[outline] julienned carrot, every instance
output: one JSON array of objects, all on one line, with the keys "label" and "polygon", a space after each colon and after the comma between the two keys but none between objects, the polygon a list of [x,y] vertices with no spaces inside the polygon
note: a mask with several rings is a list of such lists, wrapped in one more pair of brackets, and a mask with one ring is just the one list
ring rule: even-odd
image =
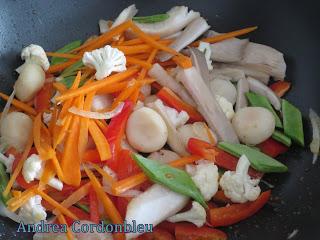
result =
[{"label": "julienned carrot", "polygon": [[[134,45],[143,44],[144,42],[143,40],[139,38],[134,38],[136,39],[131,39],[123,42],[121,45],[130,46],[130,45]],[[160,36],[158,35],[149,36],[155,40],[159,40],[160,38]]]},{"label": "julienned carrot", "polygon": [[97,92],[97,94],[106,94],[115,93],[123,90],[127,85],[127,81],[125,81],[111,85],[107,85],[106,87],[100,88],[99,89]]},{"label": "julienned carrot", "polygon": [[[28,114],[32,115],[36,115],[37,114],[35,110],[33,108],[26,104],[18,100],[14,99],[13,98],[12,105],[25,112]],[[9,96],[3,93],[0,93],[0,97],[7,101],[9,98]]]},{"label": "julienned carrot", "polygon": [[44,170],[41,176],[40,180],[40,184],[45,185],[47,184],[52,177],[54,177],[55,173],[55,169],[53,163],[50,161],[46,161],[45,164]]},{"label": "julienned carrot", "polygon": [[73,59],[77,59],[77,60],[81,58],[82,57],[77,55],[65,53],[51,52],[46,52],[46,55],[50,57],[57,57],[62,58]]},{"label": "julienned carrot", "polygon": [[53,145],[54,149],[62,142],[65,137],[70,126],[73,118],[73,116],[72,114],[68,114],[64,119],[62,126],[55,137],[54,136],[54,140]]},{"label": "julienned carrot", "polygon": [[[91,182],[93,188],[96,193],[98,198],[102,203],[104,207],[104,209],[106,213],[111,220],[113,224],[121,224],[123,223],[122,218],[120,214],[115,206],[111,200],[105,192],[104,192],[102,187],[100,183],[97,179],[92,172],[92,171],[85,167],[84,168],[84,169]],[[124,235],[122,233],[120,237],[122,239],[124,239]]]},{"label": "julienned carrot", "polygon": [[104,131],[107,126],[107,125],[104,124],[104,120],[94,119],[94,121],[99,128],[100,130]]},{"label": "julienned carrot", "polygon": [[[75,191],[72,193],[65,199],[60,203],[61,205],[62,206],[67,209],[73,205],[77,203],[86,196],[87,196],[91,187],[91,183],[89,182],[87,182],[87,183],[81,186]],[[60,215],[59,214],[56,208],[55,210],[54,208],[53,213],[53,214],[58,215]]]},{"label": "julienned carrot", "polygon": [[21,171],[24,163],[28,156],[30,151],[33,144],[33,135],[32,132],[29,136],[26,146],[16,167],[13,172],[7,185],[3,193],[4,196],[7,196],[9,193],[17,177]]},{"label": "julienned carrot", "polygon": [[98,173],[102,175],[105,180],[110,184],[114,183],[115,181],[113,177],[111,176],[105,171],[96,164],[92,163],[91,166],[93,166],[93,167]]},{"label": "julienned carrot", "polygon": [[151,68],[151,64],[147,62],[134,58],[135,57],[126,56],[126,58],[127,64],[132,65],[139,65],[144,68],[148,69]]},{"label": "julienned carrot", "polygon": [[204,120],[200,113],[192,106],[188,104],[183,101],[172,91],[169,88],[163,87],[158,92],[156,95],[165,103],[169,106],[174,108],[179,111],[183,111],[187,112],[190,118],[190,121],[193,122],[204,121]]},{"label": "julienned carrot", "polygon": [[111,156],[110,147],[108,142],[104,135],[100,129],[96,124],[94,121],[90,120],[89,123],[89,130],[90,134],[92,137],[99,153],[100,157],[101,160],[104,161],[110,158]]},{"label": "julienned carrot", "polygon": [[41,190],[37,189],[35,189],[36,194],[38,194],[51,205],[59,211],[60,213],[65,215],[71,218],[76,220],[78,219],[76,215],[75,215],[70,211],[57,202],[52,198]]},{"label": "julienned carrot", "polygon": [[129,81],[126,88],[115,98],[113,104],[112,103],[112,108],[115,108],[121,102],[122,102],[130,97],[133,92],[139,87],[138,84],[138,82],[134,79],[130,81]]},{"label": "julienned carrot", "polygon": [[180,56],[174,56],[172,59],[176,64],[182,68],[187,69],[187,68],[191,68],[193,66],[192,63],[191,58],[183,55],[178,55]]},{"label": "julienned carrot", "polygon": [[68,90],[66,86],[63,84],[59,82],[54,82],[53,85],[54,88],[61,93],[62,93]]},{"label": "julienned carrot", "polygon": [[40,113],[35,117],[33,125],[33,133],[34,143],[38,153],[39,153],[41,159],[44,160],[48,160],[50,157],[43,147],[40,145],[42,145],[41,136],[41,120],[42,114]]},{"label": "julienned carrot", "polygon": [[54,73],[59,72],[70,66],[76,62],[77,61],[72,59],[68,61],[63,63],[57,64],[50,66],[48,70],[47,69],[46,73]]},{"label": "julienned carrot", "polygon": [[138,88],[134,89],[133,93],[131,95],[128,99],[129,100],[135,104],[137,103],[139,97],[140,91],[140,87],[136,87]]},{"label": "julienned carrot", "polygon": [[70,240],[74,239],[74,237],[71,230],[70,229],[67,225],[67,223],[65,217],[61,214],[57,216],[57,218],[60,224],[65,224],[63,225],[67,226],[67,230],[66,235],[67,235],[67,239]]},{"label": "julienned carrot", "polygon": [[140,38],[148,44],[154,48],[156,48],[172,54],[175,55],[183,55],[179,53],[171,48],[168,47],[164,44],[162,44],[153,39],[142,31],[139,27],[137,27],[131,20],[131,28],[134,33]]},{"label": "julienned carrot", "polygon": [[222,34],[210,37],[202,39],[191,44],[192,47],[196,47],[199,45],[200,41],[205,42],[214,43],[218,42],[235,37],[237,37],[248,33],[253,31],[257,29],[257,26],[253,26],[255,27],[250,27],[239,30],[234,31],[227,33]]},{"label": "julienned carrot", "polygon": [[7,200],[8,209],[12,211],[15,211],[27,202],[28,200],[29,199],[35,195],[35,193],[34,191],[37,187],[37,185],[34,185],[26,190],[22,193],[21,194],[18,198],[11,198],[8,202]]},{"label": "julienned carrot", "polygon": [[149,58],[150,54],[151,53],[142,53],[138,54],[132,55],[132,57],[142,60],[147,60]]},{"label": "julienned carrot", "polygon": [[114,46],[114,47],[123,52],[126,56],[129,55],[137,54],[142,53],[150,52],[152,48],[150,45],[146,44],[139,44],[141,45],[131,46]]},{"label": "julienned carrot", "polygon": [[[147,60],[147,63],[151,65],[158,51],[158,49],[153,49]],[[138,80],[144,79],[146,75],[147,71],[147,70],[148,69],[144,68],[140,71],[138,78]]]},{"label": "julienned carrot", "polygon": [[61,102],[59,101],[64,101],[80,95],[81,94],[86,94],[93,91],[97,91],[102,88],[108,86],[110,86],[127,78],[137,73],[138,69],[137,67],[131,67],[127,69],[127,71],[115,74],[111,76],[109,76],[102,80],[90,83],[90,84],[85,85],[80,88],[76,89],[71,89],[69,90],[65,93],[60,96],[56,97],[56,101]]},{"label": "julienned carrot", "polygon": [[[116,195],[118,195],[148,180],[147,176],[143,173],[139,173],[139,174],[134,175],[119,181],[112,184],[112,192]],[[190,156],[181,158],[171,162],[171,163],[168,164],[173,167],[180,167],[194,162],[200,159],[201,159],[201,157],[193,155]]]}]

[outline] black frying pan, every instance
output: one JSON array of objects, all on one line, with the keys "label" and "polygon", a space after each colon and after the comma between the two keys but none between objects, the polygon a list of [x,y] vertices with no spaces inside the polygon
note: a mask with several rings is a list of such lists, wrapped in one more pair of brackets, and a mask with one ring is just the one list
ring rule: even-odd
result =
[{"label": "black frying pan", "polygon": [[[253,41],[269,45],[283,52],[288,66],[287,77],[293,84],[293,89],[286,97],[302,110],[304,116],[307,116],[308,108],[312,107],[320,114],[319,94],[320,86],[319,46],[320,32],[318,24],[320,9],[316,1],[307,0],[299,1],[271,0],[267,1],[247,0],[208,0],[186,1],[153,0],[146,1],[140,0],[132,1],[88,0],[32,0],[26,1],[0,0],[0,81],[1,91],[10,92],[17,77],[13,70],[20,64],[19,54],[23,46],[33,43],[39,44],[48,50],[54,50],[72,40],[83,39],[98,32],[97,22],[100,18],[113,19],[123,8],[135,2],[141,15],[147,15],[164,12],[175,5],[187,5],[207,18],[213,29],[222,32],[234,30],[247,26],[258,25],[260,29],[249,35]],[[319,224],[320,216],[320,162],[312,167],[311,160],[312,156],[308,150],[297,147],[280,158],[289,166],[289,173],[269,175],[265,178],[276,186],[272,194],[272,200],[258,214],[246,221],[225,229],[229,235],[229,239],[272,239],[276,240],[287,239],[288,234],[295,229],[300,230],[294,239],[319,239],[320,229]],[[7,219],[0,218],[0,239],[32,239],[31,235],[16,233],[17,225]],[[308,121],[305,117],[305,128],[308,145],[310,141],[310,127]]]}]

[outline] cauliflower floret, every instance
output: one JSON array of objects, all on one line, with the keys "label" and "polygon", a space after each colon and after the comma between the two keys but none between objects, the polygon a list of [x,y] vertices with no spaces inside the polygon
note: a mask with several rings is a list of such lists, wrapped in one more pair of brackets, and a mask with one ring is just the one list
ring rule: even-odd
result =
[{"label": "cauliflower floret", "polygon": [[209,162],[199,162],[199,164],[197,165],[187,165],[186,167],[186,171],[188,172],[195,184],[200,190],[205,200],[207,201],[211,199],[214,196],[218,189],[218,176],[219,178],[218,170],[217,166],[213,163]]},{"label": "cauliflower floret", "polygon": [[220,185],[224,192],[224,194],[234,202],[239,203],[243,203],[249,201],[253,201],[257,199],[260,194],[261,190],[259,186],[258,187],[259,181],[258,179],[251,179],[247,173],[250,165],[248,158],[244,155],[242,155],[239,160],[235,171],[226,171],[223,175],[220,180]]},{"label": "cauliflower floret", "polygon": [[210,43],[200,41],[200,43],[198,49],[199,50],[204,53],[208,68],[210,71],[213,70],[212,62],[211,57],[211,48]]},{"label": "cauliflower floret", "polygon": [[6,168],[6,172],[9,173],[13,172],[12,171],[12,166],[15,159],[16,158],[12,155],[10,153],[8,157],[7,157],[1,153],[0,154],[0,162],[4,164]]},{"label": "cauliflower floret", "polygon": [[168,218],[167,220],[172,223],[184,221],[190,222],[194,224],[198,227],[199,227],[203,226],[206,221],[206,212],[204,208],[197,202],[193,201],[192,204],[192,208],[189,210],[185,212],[179,213],[175,215]]},{"label": "cauliflower floret", "polygon": [[177,128],[183,125],[189,120],[189,116],[187,112],[183,111],[179,112],[175,109],[167,106],[163,106],[166,108],[164,108],[168,117],[173,125]]},{"label": "cauliflower floret", "polygon": [[21,58],[23,61],[24,59],[26,63],[30,63],[31,62],[40,65],[45,71],[49,69],[50,64],[46,54],[44,50],[41,46],[35,44],[31,44],[23,49],[21,53]]},{"label": "cauliflower floret", "polygon": [[98,49],[95,50],[91,52],[85,52],[83,57],[82,60],[84,64],[85,65],[89,67],[94,68],[96,69],[96,73],[95,76],[97,80],[100,80],[108,76],[113,72],[121,72],[126,70],[126,58],[123,52],[122,52],[116,48],[112,48],[111,46],[107,45],[105,47]]},{"label": "cauliflower floret", "polygon": [[38,195],[36,195],[32,197],[21,207],[19,212],[18,215],[20,217],[24,224],[34,224],[38,223],[42,220],[45,220],[47,216],[45,209],[41,204],[42,197]]},{"label": "cauliflower floret", "polygon": [[217,95],[215,95],[215,97],[221,108],[226,116],[228,120],[231,120],[233,117],[235,113],[233,107],[233,105],[225,98],[221,96]]},{"label": "cauliflower floret", "polygon": [[[34,180],[37,179],[39,180],[41,178],[44,168],[44,164],[46,163],[42,160],[40,158],[37,154],[32,154],[31,156],[27,158],[23,165],[22,174],[26,182],[29,183]],[[48,185],[56,189],[61,191],[63,187],[63,183],[59,180],[53,177],[48,181]]]}]

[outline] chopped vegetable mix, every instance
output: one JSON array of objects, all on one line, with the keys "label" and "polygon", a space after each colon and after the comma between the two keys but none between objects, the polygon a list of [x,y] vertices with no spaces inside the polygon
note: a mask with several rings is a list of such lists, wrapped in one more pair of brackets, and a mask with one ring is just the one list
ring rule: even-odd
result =
[{"label": "chopped vegetable mix", "polygon": [[[76,41],[71,42],[67,44],[61,48],[56,51],[58,53],[68,53],[76,48],[77,48],[81,45],[81,41],[80,40],[76,40]],[[51,60],[51,65],[53,65],[67,61],[67,59],[66,58],[52,57]]]}]

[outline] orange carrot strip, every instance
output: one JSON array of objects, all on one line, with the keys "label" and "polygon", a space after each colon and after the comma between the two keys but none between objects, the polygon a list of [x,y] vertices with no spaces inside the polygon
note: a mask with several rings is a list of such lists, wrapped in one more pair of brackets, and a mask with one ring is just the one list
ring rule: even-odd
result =
[{"label": "orange carrot strip", "polygon": [[227,33],[222,34],[210,37],[202,39],[191,44],[192,47],[196,47],[199,46],[200,41],[205,42],[214,43],[218,42],[235,37],[237,37],[251,32],[257,29],[257,26],[253,26],[255,27],[250,27],[239,30],[234,31]]},{"label": "orange carrot strip", "polygon": [[104,122],[98,119],[94,119],[94,121],[101,131],[103,131],[106,127],[107,126],[103,123]]},{"label": "orange carrot strip", "polygon": [[154,48],[156,48],[172,54],[175,55],[181,55],[181,54],[171,48],[170,48],[165,45],[160,43],[153,39],[149,36],[146,34],[132,22],[131,28],[133,32],[137,34],[137,36]]},{"label": "orange carrot strip", "polygon": [[56,106],[55,105],[52,112],[52,116],[50,121],[49,124],[48,128],[51,135],[52,137],[54,134],[54,129],[56,124],[58,111]]},{"label": "orange carrot strip", "polygon": [[42,160],[46,160],[50,158],[50,156],[48,156],[48,152],[46,152],[44,148],[40,145],[42,145],[41,136],[41,113],[40,113],[35,117],[33,125],[33,134],[34,142],[36,149],[38,152]]},{"label": "orange carrot strip", "polygon": [[54,165],[52,161],[46,161],[45,164],[44,170],[41,176],[40,180],[40,184],[44,184],[43,185],[47,184],[52,177],[54,177],[55,173]]},{"label": "orange carrot strip", "polygon": [[128,99],[135,104],[137,103],[139,97],[140,91],[140,87],[139,87],[135,89],[134,89],[133,93],[131,95]]},{"label": "orange carrot strip", "polygon": [[81,59],[81,56],[76,55],[72,54],[63,53],[53,52],[46,52],[46,55],[50,57],[68,58],[69,59]]},{"label": "orange carrot strip", "polygon": [[[28,114],[32,115],[36,115],[37,114],[35,110],[33,108],[26,104],[18,100],[14,99],[13,98],[12,105],[21,110],[27,113]],[[9,96],[3,93],[0,93],[0,97],[7,101],[9,98]]]},{"label": "orange carrot strip", "polygon": [[35,189],[36,194],[38,194],[51,205],[55,208],[61,213],[71,218],[76,220],[78,219],[76,215],[75,215],[70,211],[66,208],[64,207],[48,195],[41,190],[37,189]]},{"label": "orange carrot strip", "polygon": [[110,158],[111,157],[111,153],[109,144],[106,138],[94,121],[89,121],[89,131],[94,141],[100,156],[101,161],[104,161]]},{"label": "orange carrot strip", "polygon": [[11,192],[14,198],[18,198],[21,197],[21,191],[17,190],[12,190]]},{"label": "orange carrot strip", "polygon": [[68,61],[63,63],[57,64],[50,66],[48,70],[45,72],[50,73],[54,73],[59,72],[70,66],[76,62],[76,60],[70,60]]},{"label": "orange carrot strip", "polygon": [[54,138],[54,142],[53,145],[54,149],[62,142],[65,137],[70,126],[73,118],[73,116],[72,114],[68,114],[65,118],[62,126],[57,134],[58,135]]},{"label": "orange carrot strip", "polygon": [[127,85],[127,81],[124,81],[122,82],[110,85],[105,86],[107,87],[100,88],[97,92],[99,94],[108,94],[118,92],[124,89]]},{"label": "orange carrot strip", "polygon": [[116,48],[121,51],[126,55],[130,55],[142,53],[151,52],[149,51],[153,48],[149,45],[145,44],[140,44],[142,45],[130,46],[113,46]]},{"label": "orange carrot strip", "polygon": [[139,53],[141,54],[136,54],[131,56],[137,59],[143,60],[147,60],[149,58],[150,54],[151,53]]},{"label": "orange carrot strip", "polygon": [[54,88],[61,93],[63,93],[68,90],[67,87],[63,84],[59,82],[54,82],[53,85]]},{"label": "orange carrot strip", "polygon": [[37,186],[34,186],[24,191],[19,198],[12,199],[11,203],[7,202],[9,210],[14,212],[20,208],[23,205],[32,197],[35,195],[34,189],[35,190]]},{"label": "orange carrot strip", "polygon": [[[135,39],[128,40],[123,42],[121,45],[127,45],[125,46],[135,45],[142,44],[145,42],[142,39],[138,38],[133,38]],[[159,40],[160,38],[160,36],[158,35],[149,36],[151,37],[151,38],[155,40]]]},{"label": "orange carrot strip", "polygon": [[[158,49],[153,49],[147,60],[147,63],[151,65],[158,51]],[[145,68],[143,68],[140,73],[138,79],[139,80],[143,79],[146,75],[147,73],[147,69]]]},{"label": "orange carrot strip", "polygon": [[130,81],[129,81],[126,88],[115,98],[113,103],[112,105],[112,109],[113,109],[121,102],[125,100],[137,89],[138,85],[136,80],[134,79]]},{"label": "orange carrot strip", "polygon": [[9,193],[17,177],[22,169],[24,163],[28,156],[30,151],[33,144],[33,134],[32,132],[29,136],[26,146],[21,156],[21,158],[19,161],[19,162],[14,170],[6,187],[3,193],[3,196],[7,196]]},{"label": "orange carrot strip", "polygon": [[114,178],[111,176],[96,164],[93,163],[91,164],[96,171],[103,176],[108,183],[111,184],[115,182]]},{"label": "orange carrot strip", "polygon": [[66,235],[67,235],[67,239],[70,240],[74,239],[74,237],[71,230],[70,229],[67,225],[67,223],[65,218],[62,214],[57,216],[58,220],[60,223],[61,224],[65,224],[63,225],[67,226],[67,230]]},{"label": "orange carrot strip", "polygon": [[127,64],[132,65],[136,65],[136,64],[141,66],[147,69],[150,69],[151,68],[151,64],[147,62],[134,58],[135,57],[126,56],[126,58]]},{"label": "orange carrot strip", "polygon": [[187,68],[191,68],[193,66],[192,63],[191,58],[183,55],[178,55],[180,56],[174,56],[172,59],[176,64],[182,68],[187,69]]},{"label": "orange carrot strip", "polygon": [[106,193],[104,192],[102,187],[100,183],[96,177],[94,175],[91,170],[90,170],[86,167],[84,167],[84,169],[92,184],[92,186],[97,195],[98,199],[101,201],[108,216],[114,224],[122,224],[123,221],[122,220],[121,216],[113,203]]},{"label": "orange carrot strip", "polygon": [[90,92],[99,90],[100,89],[109,85],[111,85],[121,81],[131,76],[137,72],[139,68],[135,67],[132,67],[127,69],[127,71],[115,74],[111,76],[109,76],[102,80],[98,81],[85,85],[80,88],[76,89],[72,89],[68,91],[60,96],[56,97],[56,99],[59,103],[59,101],[64,101],[79,95],[82,94],[86,94]]},{"label": "orange carrot strip", "polygon": [[63,181],[63,175],[62,168],[61,168],[59,160],[57,159],[57,155],[55,151],[51,148],[50,149],[51,153],[52,151],[51,158],[52,162],[54,166],[55,170],[60,181]]},{"label": "orange carrot strip", "polygon": [[[148,180],[147,176],[143,173],[139,173],[139,174],[134,175],[119,181],[115,182],[112,186],[112,192],[116,195],[118,195]],[[176,160],[169,163],[170,166],[175,167],[181,167],[187,164],[193,163],[197,160],[201,159],[202,158],[194,155],[184,157]]]}]

